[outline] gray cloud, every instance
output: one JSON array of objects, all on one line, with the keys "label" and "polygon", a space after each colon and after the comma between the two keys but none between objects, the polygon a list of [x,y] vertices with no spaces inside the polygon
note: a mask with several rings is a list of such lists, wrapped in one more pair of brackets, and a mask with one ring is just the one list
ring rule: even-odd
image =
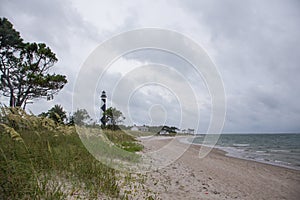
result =
[{"label": "gray cloud", "polygon": [[[151,116],[153,121],[159,121],[161,110],[160,108],[156,114],[154,109],[151,113],[151,106],[159,105],[163,108],[165,113],[167,116],[166,123],[170,125],[194,127],[197,126],[197,115],[198,111],[194,108],[198,106],[194,94],[186,80],[183,79],[179,73],[166,66],[157,66],[154,64],[148,64],[135,69],[133,71],[129,72],[123,76],[119,76],[118,79],[110,79],[117,76],[109,73],[104,75],[103,80],[99,83],[99,87],[106,85],[110,85],[111,89],[114,86],[114,90],[109,90],[110,101],[112,105],[118,107],[127,117],[132,119],[129,124],[135,123],[138,124],[147,124],[151,123]],[[181,120],[183,116],[183,124],[180,124]],[[188,120],[191,118],[196,120]]]},{"label": "gray cloud", "polygon": [[[50,107],[58,102],[71,111],[71,104],[73,85],[80,67],[88,55],[101,41],[121,32],[134,28],[151,27],[158,27],[170,29],[186,34],[206,48],[208,53],[216,64],[223,79],[227,97],[227,115],[224,132],[300,132],[300,108],[298,104],[300,93],[299,67],[300,59],[300,28],[299,24],[300,14],[300,4],[298,0],[274,1],[247,0],[241,1],[226,0],[222,1],[211,0],[207,1],[162,1],[156,3],[155,12],[147,2],[141,1],[122,3],[121,1],[108,3],[103,1],[95,2],[95,5],[68,1],[15,1],[1,0],[0,14],[10,19],[26,40],[45,42],[56,52],[60,60],[54,71],[60,73],[67,74],[70,82],[52,103],[41,101],[28,107],[37,113]],[[193,73],[185,62],[173,56],[168,56],[160,52],[138,52],[124,57],[125,60],[134,60],[141,63],[148,62],[160,63],[186,70],[181,72],[197,89],[200,108],[201,127],[206,127],[210,118],[210,99],[203,81]],[[140,119],[142,123],[147,121],[148,110],[144,112],[139,112],[144,106],[149,107],[157,98],[152,98],[156,94],[139,93],[135,97],[132,107],[132,113]],[[122,73],[115,72],[108,75],[103,83],[98,86],[97,93],[104,89],[109,93],[112,89],[110,83],[117,81],[122,78]],[[173,101],[166,109],[175,112],[176,106]],[[125,109],[120,101],[110,102]],[[134,84],[134,80],[128,79],[126,85]],[[194,121],[191,116],[188,121]]]},{"label": "gray cloud", "polygon": [[1,0],[0,15],[6,17],[13,23],[15,29],[20,32],[25,41],[44,42],[56,53],[59,61],[53,68],[52,72],[59,73],[66,75],[68,79],[68,83],[60,93],[56,96],[54,101],[50,101],[40,100],[33,104],[30,104],[26,107],[37,114],[48,109],[55,104],[62,104],[66,110],[70,112],[72,109],[72,101],[73,85],[79,68],[85,58],[95,45],[100,39],[97,29],[90,23],[82,19],[81,15],[77,12],[75,8],[71,6],[71,2],[67,1],[61,1],[57,0],[51,1],[40,1],[36,0],[22,1],[9,1]]},{"label": "gray cloud", "polygon": [[21,30],[21,34],[26,41],[32,41],[45,42],[49,45],[64,51],[70,51],[72,43],[71,38],[75,35],[79,35],[82,37],[87,37],[96,40],[99,38],[96,28],[82,19],[78,12],[72,7],[70,1],[61,1],[57,0],[51,1],[40,1],[36,0],[20,1],[15,0],[9,1],[3,0],[1,4],[0,12],[2,16],[8,17],[17,29]]},{"label": "gray cloud", "polygon": [[197,20],[200,26],[204,26],[209,30],[211,47],[215,51],[213,58],[216,62],[224,81],[227,95],[227,119],[224,130],[231,132],[270,132],[299,131],[300,127],[297,122],[300,118],[299,106],[296,104],[300,96],[299,79],[300,72],[299,70],[300,40],[298,36],[300,32],[299,22],[300,16],[299,10],[300,6],[298,1],[195,1],[190,1],[187,3],[182,3],[182,8],[191,13]]}]

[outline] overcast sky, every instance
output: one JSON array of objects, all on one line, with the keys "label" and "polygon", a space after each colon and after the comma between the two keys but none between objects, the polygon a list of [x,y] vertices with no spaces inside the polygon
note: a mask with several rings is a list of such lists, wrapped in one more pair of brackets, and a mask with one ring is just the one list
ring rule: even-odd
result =
[{"label": "overcast sky", "polygon": [[[199,1],[190,0],[180,1],[116,1],[82,1],[54,0],[50,1],[30,0],[0,0],[0,15],[9,19],[21,34],[25,41],[44,42],[55,52],[59,60],[55,67],[55,72],[67,75],[69,83],[65,87],[52,101],[41,100],[27,107],[37,114],[50,108],[56,104],[61,104],[68,112],[72,112],[72,100],[73,88],[80,70],[85,60],[98,45],[116,35],[133,29],[153,27],[171,30],[178,32],[197,42],[207,53],[216,66],[223,80],[226,96],[227,108],[224,132],[246,133],[277,132],[300,132],[300,108],[299,104],[300,94],[300,0],[242,0],[225,0],[219,1],[215,0]],[[104,88],[108,94],[108,104],[115,106],[125,114],[127,124],[159,124],[163,122],[183,128],[195,128],[199,127],[198,132],[204,132],[208,127],[211,114],[211,99],[204,80],[190,71],[189,63],[170,53],[152,50],[141,50],[121,57],[112,64],[103,78],[96,83],[95,99]],[[164,87],[155,84],[142,86],[132,94],[130,100],[125,102],[120,96],[125,86],[152,73],[158,82],[167,80],[172,86]],[[188,82],[192,87],[196,97],[189,103],[179,101],[176,95],[185,95],[186,89],[180,94],[175,94],[173,88],[183,87]],[[183,115],[186,122],[180,124]],[[170,69],[178,69],[177,74]],[[117,88],[113,94],[113,87]],[[122,87],[115,85],[121,83]],[[197,121],[200,114],[199,124]]]}]

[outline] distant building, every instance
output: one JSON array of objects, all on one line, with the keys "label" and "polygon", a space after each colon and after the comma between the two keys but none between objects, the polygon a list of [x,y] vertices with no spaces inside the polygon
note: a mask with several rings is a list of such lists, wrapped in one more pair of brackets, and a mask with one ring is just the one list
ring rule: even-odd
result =
[{"label": "distant building", "polygon": [[138,126],[134,125],[135,126],[131,127],[131,130],[134,131],[139,131],[139,130]]},{"label": "distant building", "polygon": [[193,129],[187,128],[189,129],[185,129],[181,130],[181,133],[186,134],[194,134],[195,130]]},{"label": "distant building", "polygon": [[165,130],[161,130],[157,133],[160,135],[169,135],[169,132]]},{"label": "distant building", "polygon": [[145,126],[146,125],[140,126],[138,126],[134,125],[131,129],[132,131],[136,131],[147,132],[149,131],[149,127]]},{"label": "distant building", "polygon": [[194,134],[194,129],[188,129],[187,132],[189,134]]}]

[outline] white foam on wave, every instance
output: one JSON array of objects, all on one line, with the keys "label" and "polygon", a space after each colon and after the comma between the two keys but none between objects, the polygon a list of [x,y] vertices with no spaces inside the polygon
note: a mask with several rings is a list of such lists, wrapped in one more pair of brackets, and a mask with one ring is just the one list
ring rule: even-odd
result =
[{"label": "white foam on wave", "polygon": [[291,151],[289,150],[281,150],[271,149],[270,152],[278,153],[276,152],[281,153],[288,153]]},{"label": "white foam on wave", "polygon": [[244,143],[246,144],[240,143],[242,144],[233,144],[234,147],[247,147],[251,145],[246,143]]},{"label": "white foam on wave", "polygon": [[267,151],[262,150],[258,150],[255,152],[260,153],[267,153]]},{"label": "white foam on wave", "polygon": [[233,157],[246,160],[250,160],[262,163],[293,169],[300,170],[300,167],[295,166],[288,162],[282,161],[277,158],[277,159],[274,158],[274,154],[279,153],[288,153],[292,152],[290,150],[282,149],[259,150],[248,148],[246,147],[250,147],[250,144],[246,143],[236,143],[229,146],[209,145],[210,144],[195,143],[194,139],[197,137],[182,137],[177,140],[183,143],[197,145],[201,145],[212,148],[216,148],[222,150],[226,152],[225,156]]},{"label": "white foam on wave", "polygon": [[239,149],[235,147],[217,147],[219,146],[215,147],[218,148],[226,152],[226,156],[238,158],[242,159],[255,161],[259,162],[276,166],[284,167],[286,168],[300,170],[300,167],[292,166],[291,163],[279,160],[274,160],[268,157],[272,154],[265,153],[253,152],[247,152],[243,149]]}]

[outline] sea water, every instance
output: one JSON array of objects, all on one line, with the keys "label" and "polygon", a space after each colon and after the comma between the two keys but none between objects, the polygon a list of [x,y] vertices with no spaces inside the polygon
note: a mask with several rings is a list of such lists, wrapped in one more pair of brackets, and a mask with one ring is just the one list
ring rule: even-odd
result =
[{"label": "sea water", "polygon": [[[250,160],[254,160],[260,162],[272,164],[295,169],[300,170],[300,134],[221,134],[215,146],[215,147],[223,150],[228,153],[226,155]],[[189,142],[197,144],[203,144],[204,139],[206,135],[200,135],[192,139],[191,137]]]}]

